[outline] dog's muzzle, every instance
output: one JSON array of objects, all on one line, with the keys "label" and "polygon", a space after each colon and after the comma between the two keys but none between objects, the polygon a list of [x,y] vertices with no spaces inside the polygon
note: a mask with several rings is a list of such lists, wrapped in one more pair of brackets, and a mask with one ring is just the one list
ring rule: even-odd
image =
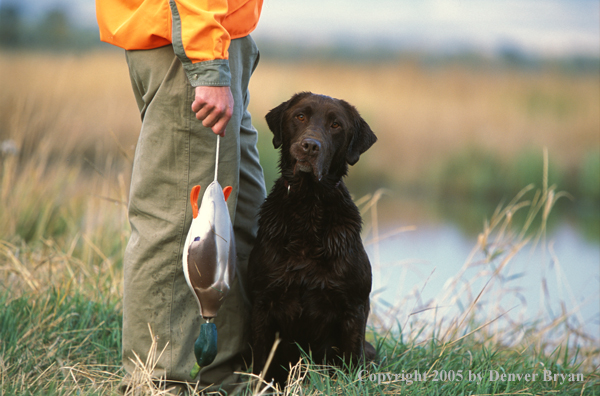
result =
[{"label": "dog's muzzle", "polygon": [[316,178],[320,181],[323,175],[327,171],[324,168],[324,159],[323,146],[322,142],[314,138],[306,137],[292,145],[290,150],[292,155],[297,161],[294,168],[294,173],[299,172],[313,173]]}]

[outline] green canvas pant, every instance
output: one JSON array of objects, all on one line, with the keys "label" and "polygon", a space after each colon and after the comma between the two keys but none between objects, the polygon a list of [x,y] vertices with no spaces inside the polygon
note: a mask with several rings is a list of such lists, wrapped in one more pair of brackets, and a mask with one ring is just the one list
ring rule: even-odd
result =
[{"label": "green canvas pant", "polygon": [[[172,47],[167,45],[158,49],[126,51],[133,88],[142,119],[142,126],[135,153],[129,199],[129,219],[132,231],[124,259],[123,338],[123,366],[130,375],[134,369],[134,351],[145,363],[152,341],[149,324],[158,344],[157,356],[166,347],[153,372],[153,376],[168,381],[193,381],[189,374],[194,364],[193,344],[199,333],[201,321],[197,304],[186,283],[182,268],[182,249],[192,217],[189,195],[193,185],[200,184],[204,190],[213,180],[217,136],[197,120],[191,109],[194,92]],[[248,110],[249,97],[248,84],[259,57],[255,42],[249,37],[232,40],[229,51],[232,80],[231,89],[235,104],[234,112],[221,142],[218,180],[221,185],[233,187],[228,204],[236,238],[237,254],[237,277],[215,320],[218,331],[218,353],[213,363],[202,370],[199,379],[202,387],[214,384],[230,391],[241,379],[232,372],[246,369],[240,355],[248,347],[247,332],[249,303],[244,290],[248,258],[256,234],[258,210],[266,195],[263,175],[256,146],[258,132],[253,128]]]}]

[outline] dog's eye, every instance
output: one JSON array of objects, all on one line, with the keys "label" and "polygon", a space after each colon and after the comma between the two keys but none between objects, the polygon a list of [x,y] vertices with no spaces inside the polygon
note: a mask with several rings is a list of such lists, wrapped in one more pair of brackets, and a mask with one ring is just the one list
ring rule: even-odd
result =
[{"label": "dog's eye", "polygon": [[304,122],[305,120],[305,118],[304,114],[298,114],[296,117],[299,121]]},{"label": "dog's eye", "polygon": [[331,128],[336,129],[342,126],[337,122],[333,122],[331,125]]}]

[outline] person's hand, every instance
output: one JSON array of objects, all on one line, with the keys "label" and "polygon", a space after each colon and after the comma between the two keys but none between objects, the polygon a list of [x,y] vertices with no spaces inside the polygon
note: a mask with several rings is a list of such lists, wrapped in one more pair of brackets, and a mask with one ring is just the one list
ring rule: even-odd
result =
[{"label": "person's hand", "polygon": [[225,86],[200,86],[195,88],[195,99],[192,105],[192,109],[196,114],[196,118],[201,121],[204,126],[212,129],[215,134],[225,136],[225,129],[232,116],[233,112],[234,103],[230,88]]}]

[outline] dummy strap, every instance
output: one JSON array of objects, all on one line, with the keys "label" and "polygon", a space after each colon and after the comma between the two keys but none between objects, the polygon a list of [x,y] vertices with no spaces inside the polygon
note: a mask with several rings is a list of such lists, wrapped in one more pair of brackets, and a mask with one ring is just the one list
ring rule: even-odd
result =
[{"label": "dummy strap", "polygon": [[214,181],[217,181],[218,172],[219,160],[220,143],[221,137],[220,135],[217,135],[216,155],[215,166],[215,172]]}]

